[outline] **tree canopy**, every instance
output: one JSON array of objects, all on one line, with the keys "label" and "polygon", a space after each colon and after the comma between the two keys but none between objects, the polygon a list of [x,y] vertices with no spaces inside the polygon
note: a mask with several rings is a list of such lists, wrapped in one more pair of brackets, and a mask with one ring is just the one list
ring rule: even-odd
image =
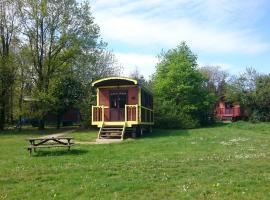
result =
[{"label": "tree canopy", "polygon": [[[15,118],[19,118],[27,113],[23,106],[28,107],[30,117],[38,119],[40,129],[44,129],[44,117],[49,112],[60,112],[71,106],[86,107],[88,112],[94,98],[91,83],[95,79],[110,75],[119,74],[120,69],[117,65],[113,53],[107,50],[106,44],[100,37],[100,28],[94,21],[91,11],[90,5],[88,1],[78,2],[75,0],[39,0],[35,1],[31,0],[19,0],[17,1],[5,0],[0,1],[0,33],[1,37],[0,50],[0,129],[3,129],[5,123],[14,121],[8,114],[16,114]],[[24,99],[28,96],[33,102],[24,103]],[[67,100],[74,103],[65,104],[61,101]],[[78,94],[80,97],[80,103],[78,103]],[[63,93],[58,91],[64,88]],[[75,87],[69,90],[69,86]],[[31,104],[35,108],[31,110]],[[85,119],[89,123],[89,119]]]},{"label": "tree canopy", "polygon": [[155,107],[157,120],[160,126],[171,127],[182,127],[189,128],[198,126],[208,122],[208,111],[213,104],[213,97],[205,90],[204,85],[205,79],[198,69],[197,61],[197,57],[183,41],[177,48],[171,49],[166,52],[163,52],[160,56],[160,61],[157,65],[157,70],[154,79],[153,87],[155,96]]}]

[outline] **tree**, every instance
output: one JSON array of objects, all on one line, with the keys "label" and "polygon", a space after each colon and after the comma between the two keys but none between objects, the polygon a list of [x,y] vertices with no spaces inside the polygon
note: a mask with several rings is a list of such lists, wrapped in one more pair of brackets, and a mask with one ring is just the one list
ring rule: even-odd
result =
[{"label": "tree", "polygon": [[257,112],[256,114],[259,115],[258,118],[259,121],[265,121],[269,122],[270,120],[270,75],[262,75],[258,77],[256,81],[256,87],[255,96]]},{"label": "tree", "polygon": [[76,77],[70,76],[66,76],[68,77],[63,77],[55,83],[52,90],[53,96],[55,98],[55,102],[51,110],[56,113],[57,117],[57,127],[59,130],[60,126],[61,120],[63,114],[71,108],[78,107],[79,103],[82,99],[84,95],[84,90],[81,82]]},{"label": "tree", "polygon": [[203,85],[205,80],[202,74],[199,72],[197,64],[197,56],[193,54],[184,41],[178,47],[162,53],[160,57],[160,61],[157,65],[157,70],[154,79],[154,90],[156,117],[160,126],[171,127],[180,127],[189,128],[201,125],[208,121],[208,111],[211,105],[213,105],[213,97],[204,90]]},{"label": "tree", "polygon": [[[39,119],[40,123],[39,129],[44,129],[44,118],[48,112],[55,108],[62,110],[71,105],[65,105],[65,108],[59,106],[65,95],[53,92],[58,87],[62,87],[63,82],[68,81],[75,80],[81,83],[81,89],[84,95],[78,105],[81,109],[83,113],[84,119],[89,125],[89,108],[93,104],[95,99],[94,90],[91,86],[91,82],[99,78],[120,74],[121,67],[117,66],[114,54],[106,49],[107,44],[100,39],[99,30],[98,25],[94,23],[89,3],[87,1],[65,0],[19,0],[15,1],[11,0],[1,0],[0,3],[0,129],[4,129],[4,122],[13,121],[13,116],[21,120],[23,115],[27,115],[31,114],[31,118]],[[27,105],[23,103],[25,98],[28,102]],[[25,109],[30,106],[33,110]],[[74,98],[70,96],[65,98]]]},{"label": "tree", "polygon": [[257,118],[255,115],[257,108],[255,93],[257,80],[260,76],[256,71],[255,69],[251,68],[246,68],[246,71],[237,76],[237,75],[231,77],[231,79],[227,82],[225,90],[225,100],[229,102],[236,102],[240,104],[241,106],[241,111],[242,111],[241,115],[244,120],[249,120],[254,117]]},{"label": "tree", "polygon": [[31,68],[28,59],[26,59],[28,51],[27,47],[23,46],[20,46],[20,50],[17,54],[18,72],[16,76],[16,84],[17,96],[14,97],[17,98],[17,116],[18,122],[16,126],[21,130],[22,120],[23,114],[25,114],[24,103],[24,98],[31,95],[31,90],[33,86],[31,75],[32,77]]},{"label": "tree", "polygon": [[16,68],[14,61],[14,55],[15,47],[13,43],[16,39],[16,35],[18,28],[16,18],[17,14],[16,5],[13,0],[1,0],[0,3],[0,130],[4,129],[4,127],[7,111],[7,105],[12,97],[13,86],[15,79]]},{"label": "tree", "polygon": [[130,77],[134,79],[138,80],[138,83],[143,86],[147,88],[149,88],[148,82],[147,81],[144,76],[140,73],[139,69],[137,67],[134,69],[135,70],[131,72],[129,76]]},{"label": "tree", "polygon": [[89,110],[91,106],[96,104],[96,93],[95,89],[91,85],[92,82],[98,79],[110,76],[119,76],[121,71],[121,67],[117,63],[114,54],[106,49],[104,45],[107,45],[103,43],[96,47],[93,52],[84,52],[79,55],[72,66],[72,71],[74,76],[81,82],[83,87],[84,95],[79,104],[80,111],[81,115],[82,125],[84,127],[90,127],[91,112]]},{"label": "tree", "polygon": [[220,70],[222,69],[218,66],[204,66],[199,69],[204,76],[206,80],[205,83],[205,87],[207,88],[209,92],[213,92],[217,97],[220,97],[224,95],[225,89],[226,79],[227,79],[229,75],[226,71]]},{"label": "tree", "polygon": [[93,21],[88,3],[83,3],[79,4],[74,0],[61,0],[57,1],[53,0],[39,0],[35,1],[29,0],[23,0],[20,6],[20,10],[21,22],[23,26],[23,31],[26,37],[26,43],[29,50],[28,57],[32,64],[34,75],[32,76],[35,87],[32,95],[38,100],[38,111],[40,122],[40,129],[44,129],[44,119],[45,115],[50,109],[54,100],[49,91],[54,78],[56,77],[64,71],[72,70],[76,59],[78,59],[80,54],[86,55],[90,55],[94,54],[98,46],[103,44],[98,44],[99,30],[98,26]]}]

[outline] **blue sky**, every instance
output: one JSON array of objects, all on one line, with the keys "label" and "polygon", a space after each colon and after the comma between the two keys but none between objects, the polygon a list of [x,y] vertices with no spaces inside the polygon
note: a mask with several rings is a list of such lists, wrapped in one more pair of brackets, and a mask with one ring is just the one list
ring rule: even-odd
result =
[{"label": "blue sky", "polygon": [[113,51],[118,61],[123,67],[123,75],[127,75],[136,68],[146,77],[155,72],[155,66],[158,61],[157,56],[162,49],[167,50],[175,47],[182,41],[186,41],[193,51],[198,57],[198,64],[201,66],[210,65],[219,66],[223,69],[231,73],[236,74],[242,72],[247,67],[253,67],[258,71],[262,73],[270,73],[270,1],[266,0],[180,0],[172,0],[168,1],[162,0],[90,0],[95,21],[100,26],[102,39],[108,43],[108,48]]}]

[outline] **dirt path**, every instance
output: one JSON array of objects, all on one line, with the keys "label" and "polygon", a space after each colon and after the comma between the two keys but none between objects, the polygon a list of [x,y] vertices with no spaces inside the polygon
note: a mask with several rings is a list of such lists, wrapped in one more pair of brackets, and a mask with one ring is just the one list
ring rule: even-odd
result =
[{"label": "dirt path", "polygon": [[[78,144],[89,144],[87,145],[91,144],[93,145],[94,144],[105,144],[118,143],[122,141],[121,139],[96,139],[96,141],[76,141],[75,139],[75,143]],[[77,130],[73,129],[75,130],[69,130],[64,132],[51,134],[40,137],[41,138],[59,137],[66,136],[64,135],[69,134],[74,132]]]},{"label": "dirt path", "polygon": [[60,137],[65,135],[66,134],[75,132],[75,128],[74,130],[70,130],[59,133],[53,133],[55,134],[46,135],[39,138],[45,138],[56,137]]},{"label": "dirt path", "polygon": [[122,141],[121,139],[96,139],[96,141],[90,141],[92,142],[88,141],[90,142],[86,141],[76,141],[76,144],[105,144],[118,143]]}]

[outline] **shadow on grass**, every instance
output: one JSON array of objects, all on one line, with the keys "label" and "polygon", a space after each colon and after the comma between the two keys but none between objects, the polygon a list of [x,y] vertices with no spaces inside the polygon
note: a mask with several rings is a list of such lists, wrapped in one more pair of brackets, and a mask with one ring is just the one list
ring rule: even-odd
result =
[{"label": "shadow on grass", "polygon": [[227,127],[231,125],[232,123],[217,122],[209,125],[199,127],[197,127],[201,129],[208,128],[206,129],[210,128],[214,128],[225,127],[227,126]]},{"label": "shadow on grass", "polygon": [[75,156],[84,154],[88,152],[87,150],[77,149],[66,150],[62,149],[64,150],[37,150],[36,152],[32,152],[32,157],[40,157],[57,156],[62,156],[71,155],[75,155]]},{"label": "shadow on grass", "polygon": [[188,130],[178,129],[154,129],[152,133],[146,133],[140,138],[159,138],[163,137],[178,136],[176,137],[181,136],[181,137],[183,136],[187,136],[189,135],[189,131]]},{"label": "shadow on grass", "polygon": [[[188,136],[190,131],[190,130],[194,130],[192,129],[154,129],[152,133],[146,133],[140,138],[157,138],[161,137],[178,136]],[[215,128],[229,126],[229,124],[220,122],[218,122],[211,125],[207,126],[206,126],[195,128],[194,129],[204,129]]]}]

